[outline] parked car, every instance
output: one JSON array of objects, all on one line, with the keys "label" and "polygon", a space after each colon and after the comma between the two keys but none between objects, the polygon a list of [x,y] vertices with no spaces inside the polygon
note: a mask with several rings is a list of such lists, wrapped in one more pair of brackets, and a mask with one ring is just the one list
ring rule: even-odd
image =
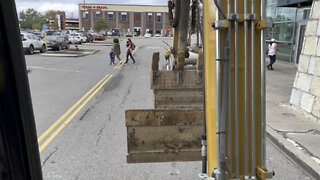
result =
[{"label": "parked car", "polygon": [[119,29],[115,28],[116,29],[112,29],[112,36],[116,36],[120,37],[120,33]]},{"label": "parked car", "polygon": [[127,32],[125,35],[125,37],[133,37],[133,34],[131,32]]},{"label": "parked car", "polygon": [[104,41],[105,40],[105,36],[101,34],[96,34],[94,37],[95,41]]},{"label": "parked car", "polygon": [[161,37],[161,34],[157,33],[153,36],[156,37]]},{"label": "parked car", "polygon": [[43,40],[40,39],[37,35],[30,33],[25,32],[21,32],[21,39],[24,51],[30,54],[34,54],[34,51],[37,50],[39,50],[41,54],[42,53],[46,52],[46,46]]},{"label": "parked car", "polygon": [[63,49],[69,49],[70,45],[69,46],[68,41],[65,37],[61,36],[51,35],[49,36],[47,36],[47,47],[52,49],[55,50],[59,51]]},{"label": "parked car", "polygon": [[82,44],[82,43],[87,41],[87,37],[86,37],[81,33],[73,33],[72,35],[71,33],[68,39],[69,43],[73,43],[78,44],[76,43]]},{"label": "parked car", "polygon": [[151,38],[152,35],[149,33],[145,33],[144,37],[147,38]]},{"label": "parked car", "polygon": [[87,34],[86,38],[87,36],[87,42],[88,42],[92,43],[94,40],[94,36],[92,34],[88,33]]},{"label": "parked car", "polygon": [[54,31],[48,30],[50,31],[46,31],[46,35],[52,35],[57,32],[55,31]]},{"label": "parked car", "polygon": [[112,36],[112,31],[107,31],[106,34],[106,36]]},{"label": "parked car", "polygon": [[45,38],[44,37],[43,33],[42,33],[39,31],[33,31],[35,32],[31,32],[40,38],[41,39]]}]

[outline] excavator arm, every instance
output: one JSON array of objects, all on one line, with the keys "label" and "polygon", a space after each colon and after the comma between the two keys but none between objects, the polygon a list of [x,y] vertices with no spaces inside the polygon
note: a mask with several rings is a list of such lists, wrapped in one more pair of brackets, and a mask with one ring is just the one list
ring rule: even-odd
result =
[{"label": "excavator arm", "polygon": [[[154,93],[154,109],[142,110],[126,110],[126,122],[128,134],[128,162],[157,162],[202,160],[202,171],[199,177],[203,179],[265,179],[273,177],[273,172],[266,170],[265,93],[265,84],[264,29],[269,28],[268,23],[265,19],[265,0],[238,0],[234,1],[228,0],[168,0],[169,20],[174,30],[173,46],[170,50],[176,62],[176,67],[173,71],[159,70],[160,54],[155,52],[152,58],[151,77],[151,88]],[[188,35],[197,32],[201,35],[201,47],[197,46],[198,58],[195,65],[191,67],[186,65],[191,61],[187,54]]]}]

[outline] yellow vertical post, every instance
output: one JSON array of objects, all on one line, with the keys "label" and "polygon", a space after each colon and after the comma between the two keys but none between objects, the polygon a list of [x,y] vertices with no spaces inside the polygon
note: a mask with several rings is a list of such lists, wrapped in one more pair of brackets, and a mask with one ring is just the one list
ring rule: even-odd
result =
[{"label": "yellow vertical post", "polygon": [[212,23],[215,21],[215,7],[212,0],[204,0],[204,14],[203,18],[204,40],[203,38],[204,44],[204,61],[205,69],[204,67],[205,75],[205,110],[206,114],[207,136],[207,147],[208,171],[208,176],[211,176],[212,169],[217,167],[217,160],[216,137],[216,73],[216,64],[215,59],[216,55],[215,48],[216,41],[215,36],[215,31],[212,27]]},{"label": "yellow vertical post", "polygon": [[179,44],[179,27],[175,27],[174,30],[174,35],[173,50],[173,54],[176,59],[177,57],[178,50]]},{"label": "yellow vertical post", "polygon": [[[262,149],[265,144],[265,138],[259,135],[264,131],[261,127],[263,120],[261,115],[266,110],[260,108],[262,102],[264,97],[260,93],[262,86],[261,80],[263,69],[261,69],[261,38],[261,29],[257,29],[257,25],[266,23],[261,20],[261,4],[262,0],[248,1],[241,0],[237,1],[236,11],[234,1],[231,1],[231,14],[227,15],[227,2],[222,0],[220,6],[222,10],[227,17],[231,18],[228,24],[231,28],[231,32],[230,36],[231,40],[230,48],[231,78],[231,108],[230,106],[232,124],[227,127],[231,127],[231,134],[227,134],[231,141],[226,151],[231,150],[230,157],[225,157],[227,160],[227,167],[232,167],[226,179],[235,178],[244,179],[246,176],[258,179],[264,179],[267,177],[271,177],[269,172],[265,169],[262,160],[265,153]],[[205,93],[205,105],[207,132],[207,142],[208,176],[212,176],[212,170],[218,167],[218,162],[216,142],[216,122],[217,106],[216,102],[217,96],[216,77],[216,32],[212,27],[212,22],[216,21],[215,14],[215,5],[213,0],[204,0],[204,46]],[[227,33],[227,28],[220,27],[221,48],[221,59],[224,59],[225,45],[225,37]],[[220,73],[222,81],[227,81],[223,73]],[[248,33],[245,38],[245,24],[247,23]],[[247,136],[245,133],[245,123],[247,123]],[[245,8],[250,9],[245,15],[244,12]],[[238,87],[234,87],[236,79],[238,82]],[[237,118],[235,113],[236,105],[238,110]],[[235,56],[237,50],[237,64],[235,61]],[[235,32],[235,24],[237,24],[237,32]],[[247,89],[242,85],[248,84]],[[246,110],[245,108],[246,101],[248,105]],[[236,120],[239,126],[234,125]],[[236,146],[236,141],[238,141],[239,146]],[[228,137],[225,142],[228,145]],[[245,47],[245,41],[247,41],[247,46]],[[237,167],[236,159],[239,163]],[[247,141],[247,147],[244,146]]]}]

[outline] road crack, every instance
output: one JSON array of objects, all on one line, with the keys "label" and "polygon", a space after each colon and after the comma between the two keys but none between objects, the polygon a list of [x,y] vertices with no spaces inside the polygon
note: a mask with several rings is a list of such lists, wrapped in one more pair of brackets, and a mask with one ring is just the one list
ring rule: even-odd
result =
[{"label": "road crack", "polygon": [[79,119],[79,121],[83,120],[83,119],[91,109],[91,107],[87,109]]},{"label": "road crack", "polygon": [[111,119],[111,116],[108,112],[108,120],[110,123]]},{"label": "road crack", "polygon": [[123,106],[127,100],[128,96],[131,94],[131,90],[133,85],[133,82],[131,82],[128,88],[126,93],[123,98],[121,104],[118,106],[122,107],[123,107]]},{"label": "road crack", "polygon": [[[104,130],[106,126],[106,124],[103,124],[103,126],[99,131],[97,135],[98,135],[98,138],[96,142],[96,146],[98,146],[100,140]],[[111,118],[110,113],[109,115],[108,113],[109,120],[110,122]]]},{"label": "road crack", "polygon": [[50,159],[53,154],[54,154],[59,150],[57,146],[56,146],[54,151],[53,151],[48,155],[50,156],[47,156],[43,162],[42,167],[46,164],[46,162]]}]

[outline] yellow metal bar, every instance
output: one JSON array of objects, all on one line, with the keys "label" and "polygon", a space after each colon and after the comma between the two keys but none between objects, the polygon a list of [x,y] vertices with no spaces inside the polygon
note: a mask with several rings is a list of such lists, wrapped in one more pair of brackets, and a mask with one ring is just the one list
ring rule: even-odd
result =
[{"label": "yellow metal bar", "polygon": [[212,24],[215,20],[215,7],[212,0],[205,0],[204,3],[204,37],[203,42],[204,40],[204,59],[205,69],[204,67],[205,75],[205,110],[206,114],[207,136],[207,146],[208,174],[211,178],[212,169],[217,167],[217,161],[216,138],[216,73],[215,75],[216,68],[216,64],[215,59],[216,55],[215,48],[216,41],[215,37],[216,31],[212,28]]},{"label": "yellow metal bar", "polygon": [[[261,75],[261,65],[259,60],[262,52],[260,52],[260,43],[261,29],[268,27],[268,23],[261,20],[261,8],[260,6],[261,0],[256,0],[254,13],[256,16],[255,23],[251,23],[251,19],[247,19],[249,32],[248,35],[248,44],[249,50],[247,56],[245,52],[244,44],[245,40],[244,25],[244,17],[248,17],[251,12],[249,9],[248,15],[244,15],[244,0],[239,0],[237,13],[238,21],[238,43],[234,45],[235,39],[234,23],[229,23],[231,30],[230,60],[231,64],[231,98],[232,102],[231,108],[232,126],[232,140],[231,147],[226,147],[232,149],[232,156],[226,166],[232,166],[232,172],[227,172],[229,178],[235,178],[236,160],[236,156],[235,139],[239,138],[239,178],[242,179],[246,176],[254,176],[259,179],[263,179],[271,174],[266,171],[257,167],[263,167],[260,156],[262,156],[261,151],[261,142],[266,141],[259,136],[262,130],[260,126],[261,122],[261,97],[260,93]],[[212,170],[218,166],[218,161],[216,145],[216,97],[216,67],[216,47],[216,33],[211,26],[215,20],[215,8],[214,1],[208,0],[204,0],[204,52],[205,74],[205,95],[207,135],[208,176],[211,176]],[[244,130],[245,126],[245,89],[243,85],[245,84],[245,56],[248,57],[248,97],[247,102],[249,102],[248,112],[248,143],[247,152],[249,155],[247,164],[249,173],[245,174],[245,134]],[[251,35],[251,25],[255,26],[254,36],[255,38],[254,42],[255,46],[253,50],[257,53],[254,54],[256,60],[255,67],[251,67]],[[238,121],[239,126],[238,128],[239,136],[234,136],[235,132],[235,91],[238,92]],[[221,37],[221,45],[220,49],[221,59],[224,59],[225,37],[227,33],[227,29],[222,28],[220,33]],[[255,141],[255,166],[256,172],[252,172],[252,158],[250,154],[252,154],[252,142]],[[253,94],[255,94],[255,109],[254,118],[252,116],[252,108],[251,103]],[[221,8],[226,15],[227,13],[227,5],[226,1],[221,1]],[[238,49],[238,67],[235,67],[234,49]],[[251,88],[252,84],[252,73],[253,69],[255,74],[254,93]],[[255,128],[255,138],[251,137],[252,128]],[[247,8],[251,9],[251,0],[248,0]],[[235,78],[239,79],[238,80],[239,87],[235,87]],[[238,75],[235,77],[235,68],[238,68]],[[221,77],[222,81],[226,80],[222,72]],[[255,127],[252,127],[252,120],[255,119]],[[231,10],[233,12],[234,5],[232,3]],[[226,137],[226,145],[228,143]]]},{"label": "yellow metal bar", "polygon": [[178,50],[179,44],[179,27],[175,27],[177,28],[174,28],[174,35],[173,50],[173,54],[176,59],[177,57]]}]

